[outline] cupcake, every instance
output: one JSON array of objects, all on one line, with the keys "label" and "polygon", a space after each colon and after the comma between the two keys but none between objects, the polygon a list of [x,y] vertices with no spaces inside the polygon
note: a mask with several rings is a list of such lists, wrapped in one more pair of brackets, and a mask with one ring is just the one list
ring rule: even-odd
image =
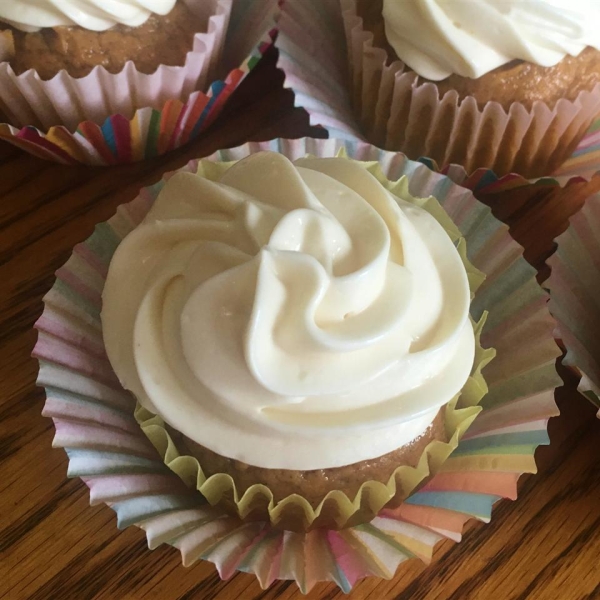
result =
[{"label": "cupcake", "polygon": [[210,501],[246,520],[269,520],[277,527],[296,530],[318,527],[340,528],[371,520],[383,506],[396,506],[438,469],[475,416],[484,385],[479,370],[490,354],[482,351],[469,316],[471,294],[483,278],[466,260],[458,232],[436,202],[411,198],[405,178],[395,185],[384,179],[377,163],[362,163],[344,158],[303,158],[294,163],[279,153],[258,153],[234,164],[201,163],[198,173],[178,172],[167,181],[142,223],[120,243],[112,259],[103,292],[102,327],[107,356],[123,387],[139,401],[138,420],[169,466]]},{"label": "cupcake", "polygon": [[[47,393],[43,414],[55,422],[53,447],[67,450],[70,477],[81,478],[90,491],[91,504],[106,504],[115,512],[119,529],[135,525],[143,530],[151,550],[167,543],[179,552],[186,567],[201,560],[214,563],[221,578],[228,579],[238,571],[254,574],[264,588],[278,579],[295,581],[304,594],[320,581],[335,582],[346,594],[364,576],[392,578],[399,564],[415,557],[429,564],[438,541],[459,542],[466,521],[489,522],[500,497],[517,500],[517,483],[522,473],[536,473],[535,448],[548,443],[547,420],[557,414],[553,390],[561,384],[554,365],[559,352],[552,335],[555,324],[548,311],[546,295],[536,281],[536,272],[522,257],[522,250],[511,238],[507,229],[466,189],[406,157],[354,141],[303,139],[251,143],[220,151],[199,163],[195,160],[179,172],[218,181],[232,162],[265,150],[280,152],[294,161],[309,155],[325,158],[349,156],[369,171],[393,194],[422,206],[441,223],[463,255],[465,248],[457,228],[465,237],[469,260],[488,276],[483,283],[469,267],[470,288],[476,292],[469,311],[476,322],[489,310],[482,337],[485,346],[497,348],[497,357],[484,368],[486,387],[475,366],[455,410],[445,410],[446,428],[456,416],[455,431],[464,430],[481,405],[481,412],[445,462],[438,442],[427,450],[434,476],[427,482],[429,469],[400,468],[398,481],[411,497],[396,508],[384,508],[371,523],[336,531],[325,528],[298,534],[273,528],[268,522],[247,522],[209,505],[201,493],[183,484],[204,488],[197,460],[177,446],[184,436],[145,409],[136,410],[143,431],[134,418],[135,400],[116,379],[105,352],[101,324],[102,296],[110,263],[122,240],[138,228],[165,187],[165,181],[144,190],[132,201],[121,206],[109,221],[98,225],[90,238],[75,247],[69,261],[58,270],[56,283],[44,299],[44,312],[36,324],[38,339],[34,352],[40,367],[37,383]],[[475,362],[482,367],[490,356],[477,348]],[[215,220],[225,215],[220,208]]]},{"label": "cupcake", "polygon": [[186,101],[192,92],[204,89],[216,72],[231,9],[231,0],[152,0],[140,3],[136,0],[102,3],[86,0],[76,2],[57,0],[14,0],[0,4],[0,111],[14,127],[33,126],[45,129],[62,124],[72,131],[82,122],[88,120],[101,125],[107,117],[118,114],[130,119],[137,109],[148,107],[161,109],[168,100]]},{"label": "cupcake", "polygon": [[531,2],[493,0],[465,2],[461,0],[342,0],[343,14],[348,41],[354,106],[367,139],[385,148],[403,151],[411,158],[430,157],[441,166],[453,163],[462,165],[469,173],[478,168],[492,168],[498,176],[513,172],[529,178],[551,174],[568,158],[600,112],[600,44],[595,25],[600,19],[600,6],[593,3],[539,0]]}]

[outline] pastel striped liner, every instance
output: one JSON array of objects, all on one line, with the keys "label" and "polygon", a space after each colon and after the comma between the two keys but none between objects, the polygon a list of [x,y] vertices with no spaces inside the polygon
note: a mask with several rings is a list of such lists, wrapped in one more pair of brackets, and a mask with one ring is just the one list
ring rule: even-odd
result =
[{"label": "pastel striped liner", "polygon": [[550,310],[558,322],[556,335],[562,342],[567,350],[563,362],[581,375],[581,380],[578,389],[596,405],[600,412],[600,304],[598,292],[600,288],[600,193],[588,198],[582,209],[572,217],[569,228],[555,240],[557,244],[557,251],[548,261],[551,271],[551,275],[544,285],[550,290]]},{"label": "pastel striped liner", "polygon": [[[102,289],[110,260],[121,239],[143,219],[164,182],[143,190],[133,202],[120,207],[113,219],[100,225],[86,242],[76,247],[70,260],[57,273],[57,282],[45,298],[45,311],[36,325],[39,337],[34,353],[40,364],[38,384],[46,389],[47,399],[43,414],[55,420],[54,447],[64,447],[69,457],[69,477],[81,477],[89,488],[92,504],[106,503],[117,512],[119,528],[136,525],[145,529],[150,549],[166,542],[180,550],[184,566],[201,559],[213,562],[223,579],[239,571],[254,573],[264,588],[279,579],[294,580],[304,593],[320,581],[332,581],[347,593],[359,579],[369,576],[392,578],[399,564],[414,557],[429,563],[436,543],[445,538],[460,542],[463,526],[470,519],[489,522],[494,504],[502,498],[516,499],[519,475],[536,471],[534,452],[539,444],[548,444],[547,421],[557,414],[553,389],[560,384],[554,365],[559,352],[552,335],[556,324],[547,309],[547,296],[535,281],[535,272],[522,257],[522,249],[510,237],[507,230],[470,192],[421,164],[362,143],[336,140],[276,140],[220,151],[209,158],[215,161],[234,161],[260,150],[276,150],[293,159],[308,154],[333,157],[341,148],[354,159],[379,161],[387,178],[394,180],[408,174],[413,196],[435,195],[465,236],[470,260],[488,276],[473,302],[472,313],[477,320],[485,310],[490,311],[482,342],[497,349],[497,358],[485,369],[490,391],[483,401],[483,410],[441,472],[397,509],[384,511],[371,523],[341,531],[318,530],[305,534],[276,531],[264,523],[245,524],[207,505],[198,492],[189,489],[162,463],[133,418],[134,401],[118,384],[104,352],[100,319]],[[197,162],[186,167],[193,171]]]}]

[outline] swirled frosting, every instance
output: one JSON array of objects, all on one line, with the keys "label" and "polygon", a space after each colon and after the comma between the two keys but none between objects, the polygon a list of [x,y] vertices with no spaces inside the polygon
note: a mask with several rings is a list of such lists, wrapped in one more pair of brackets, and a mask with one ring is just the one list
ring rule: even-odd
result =
[{"label": "swirled frosting", "polygon": [[188,437],[219,454],[261,467],[305,470],[341,466],[380,456],[403,446],[425,432],[437,413],[464,385],[474,361],[474,333],[468,317],[470,294],[465,268],[448,234],[427,211],[391,195],[361,163],[343,159],[305,159],[292,163],[277,153],[258,153],[233,165],[216,181],[190,173],[178,173],[167,182],[143,223],[123,240],[112,259],[103,295],[102,321],[107,354],[124,387],[132,391],[142,404]]},{"label": "swirled frosting", "polygon": [[141,26],[152,14],[167,15],[173,8],[177,0],[5,0],[0,3],[0,20],[24,31],[33,31],[43,28],[49,28],[61,26],[78,26],[88,30],[99,31],[107,30],[119,24],[134,27]]},{"label": "swirled frosting", "polygon": [[399,57],[418,74],[433,81],[443,80],[452,74],[475,78],[517,59],[548,67],[557,64],[568,54],[576,56],[588,46],[600,49],[598,26],[600,22],[600,3],[596,0],[384,0],[383,14],[387,39]]}]

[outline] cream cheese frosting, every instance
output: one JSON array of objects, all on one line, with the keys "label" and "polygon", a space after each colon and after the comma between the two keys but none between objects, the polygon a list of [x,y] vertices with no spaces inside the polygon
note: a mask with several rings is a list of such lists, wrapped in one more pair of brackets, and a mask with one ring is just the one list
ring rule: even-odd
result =
[{"label": "cream cheese frosting", "polygon": [[597,30],[600,19],[600,2],[596,0],[384,0],[383,15],[387,39],[400,59],[421,76],[434,81],[443,80],[452,74],[475,78],[517,59],[547,67],[555,65],[567,55],[578,56],[588,45],[600,50],[600,35]]},{"label": "cream cheese frosting", "polygon": [[152,14],[167,15],[173,8],[178,0],[5,0],[0,3],[0,20],[5,22],[23,31],[34,31],[44,28],[49,28],[61,26],[78,26],[88,30],[99,31],[107,30],[119,24],[133,27],[137,27],[145,23]]},{"label": "cream cheese frosting", "polygon": [[440,408],[461,390],[473,367],[475,342],[469,315],[470,291],[464,265],[448,234],[427,211],[388,192],[361,163],[341,158],[290,160],[276,153],[258,153],[234,164],[215,181],[184,171],[168,180],[143,222],[121,242],[112,259],[103,295],[102,323],[107,354],[121,382],[146,407],[188,437],[218,454],[264,468],[307,470],[341,466],[385,455],[424,434]]}]

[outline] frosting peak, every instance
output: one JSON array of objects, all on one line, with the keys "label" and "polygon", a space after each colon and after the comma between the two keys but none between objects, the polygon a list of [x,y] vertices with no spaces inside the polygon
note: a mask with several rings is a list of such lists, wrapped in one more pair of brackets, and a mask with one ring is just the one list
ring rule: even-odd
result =
[{"label": "frosting peak", "polygon": [[597,32],[597,25],[600,21],[600,2],[591,0],[384,0],[383,14],[387,39],[400,59],[421,76],[434,81],[445,79],[452,74],[475,78],[517,59],[548,67],[557,64],[568,54],[576,56],[588,46],[600,49],[600,37]]},{"label": "frosting peak", "polygon": [[49,28],[61,26],[78,26],[88,30],[99,31],[107,30],[119,24],[134,27],[141,26],[152,14],[167,15],[173,8],[178,0],[11,0],[0,2],[0,21],[4,21],[18,29],[26,31],[33,31],[43,28]]},{"label": "frosting peak", "polygon": [[122,383],[147,407],[193,440],[222,455],[266,468],[313,469],[340,466],[380,456],[413,440],[428,428],[440,407],[460,391],[470,373],[474,356],[474,335],[468,316],[470,294],[465,267],[448,234],[427,211],[391,195],[360,163],[343,159],[302,159],[293,164],[281,155],[261,152],[233,165],[216,182],[190,173],[178,173],[167,182],[144,222],[121,243],[113,258],[104,291],[103,328],[108,355]]}]

